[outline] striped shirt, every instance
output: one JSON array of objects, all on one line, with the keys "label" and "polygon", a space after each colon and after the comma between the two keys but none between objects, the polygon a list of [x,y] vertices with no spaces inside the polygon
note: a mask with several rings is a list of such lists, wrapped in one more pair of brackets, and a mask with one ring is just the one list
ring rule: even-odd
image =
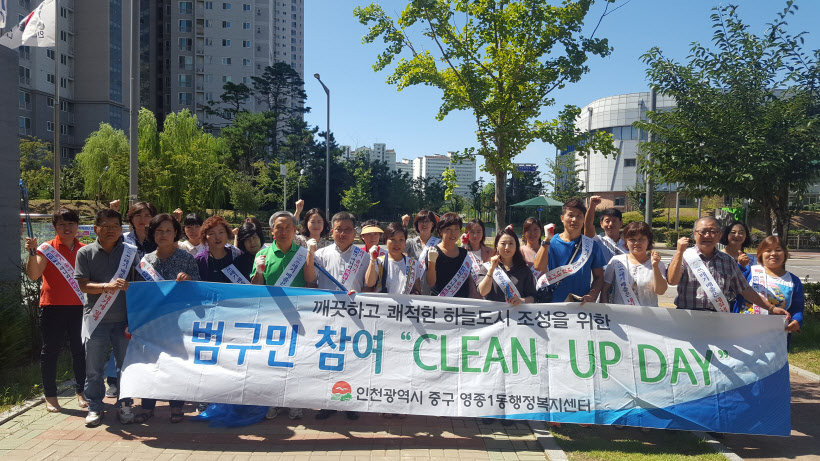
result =
[{"label": "striped shirt", "polygon": [[[715,249],[713,257],[709,258],[698,251],[700,258],[731,305],[739,293],[750,287],[737,263],[731,256]],[[674,303],[680,309],[716,311],[686,261],[682,258],[682,272],[680,281],[677,287],[677,296]]]}]

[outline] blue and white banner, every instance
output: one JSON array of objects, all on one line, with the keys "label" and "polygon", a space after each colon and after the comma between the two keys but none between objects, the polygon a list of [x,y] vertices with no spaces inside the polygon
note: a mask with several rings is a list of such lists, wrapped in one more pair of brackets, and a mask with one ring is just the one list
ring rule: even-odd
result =
[{"label": "blue and white banner", "polygon": [[505,303],[425,296],[364,294],[349,296],[341,292],[267,286],[165,281],[132,283],[126,293],[131,337],[122,378],[121,397],[140,397],[173,400],[447,416],[521,419],[788,436],[790,432],[790,389],[783,316],[738,315],[606,304],[528,304],[512,307]]}]

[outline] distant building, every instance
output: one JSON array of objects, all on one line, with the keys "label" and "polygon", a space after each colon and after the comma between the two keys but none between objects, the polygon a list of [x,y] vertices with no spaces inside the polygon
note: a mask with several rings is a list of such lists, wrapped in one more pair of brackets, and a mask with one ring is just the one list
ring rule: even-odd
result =
[{"label": "distant building", "polygon": [[397,172],[398,171],[401,173],[406,173],[413,177],[413,160],[403,159],[395,163]]},{"label": "distant building", "polygon": [[342,152],[342,158],[346,160],[351,160],[361,156],[367,158],[372,162],[385,162],[391,171],[395,171],[396,167],[396,154],[394,149],[386,149],[386,144],[382,143],[374,143],[372,148],[366,146],[360,147],[353,151],[350,146],[341,146]]},{"label": "distant building", "polygon": [[446,155],[437,155],[418,157],[413,160],[413,178],[420,178],[424,177],[442,179],[442,174],[446,168],[451,167],[455,170],[456,174],[458,187],[455,189],[455,193],[468,198],[470,185],[476,180],[476,162],[473,160],[463,160],[461,163],[452,161],[452,152],[448,152]]}]

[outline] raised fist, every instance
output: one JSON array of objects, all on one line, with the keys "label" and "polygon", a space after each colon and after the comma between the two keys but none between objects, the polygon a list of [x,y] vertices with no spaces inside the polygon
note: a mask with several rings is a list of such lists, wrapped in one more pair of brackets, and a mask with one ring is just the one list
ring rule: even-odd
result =
[{"label": "raised fist", "polygon": [[375,260],[378,258],[380,250],[378,245],[373,245],[369,250],[369,254],[370,252],[371,259]]},{"label": "raised fist", "polygon": [[402,216],[401,220],[404,227],[406,227],[409,225],[410,221],[410,216],[406,214]]},{"label": "raised fist", "polygon": [[120,208],[121,201],[118,198],[117,200],[111,201],[109,204],[109,208],[111,209],[119,212]]},{"label": "raised fist", "polygon": [[682,237],[678,239],[677,244],[677,252],[681,252],[685,251],[688,247],[690,239],[687,237]]},{"label": "raised fist", "polygon": [[661,261],[661,257],[659,253],[655,251],[653,251],[651,255],[651,263],[653,267],[658,267],[658,266]]},{"label": "raised fist", "polygon": [[745,267],[750,264],[750,259],[748,255],[743,252],[742,251],[738,257],[738,262],[741,266]]},{"label": "raised fist", "polygon": [[434,246],[429,249],[427,258],[429,262],[430,263],[434,264],[436,261],[438,256],[438,252],[435,246]]},{"label": "raised fist", "polygon": [[316,240],[312,238],[306,242],[308,251],[310,255],[314,254],[318,246],[318,244]]},{"label": "raised fist", "polygon": [[260,255],[256,258],[255,262],[256,266],[256,272],[258,273],[262,273],[265,271],[266,265],[266,261],[265,263],[266,256],[264,255]]},{"label": "raised fist", "polygon": [[596,196],[591,196],[590,199],[589,208],[595,209],[593,208],[595,208],[602,203],[602,197],[600,196],[594,195]]},{"label": "raised fist", "polygon": [[547,240],[551,239],[554,235],[556,226],[555,225],[555,224],[550,223],[544,226],[544,233],[545,237]]},{"label": "raised fist", "polygon": [[36,250],[38,247],[38,242],[36,238],[26,238],[25,249],[25,250],[29,251],[32,250]]},{"label": "raised fist", "polygon": [[176,220],[176,221],[181,223],[182,222],[183,214],[183,210],[179,208],[178,208],[173,211],[173,216]]},{"label": "raised fist", "polygon": [[469,236],[467,233],[463,233],[461,236],[461,241],[463,246],[467,246],[469,243]]}]

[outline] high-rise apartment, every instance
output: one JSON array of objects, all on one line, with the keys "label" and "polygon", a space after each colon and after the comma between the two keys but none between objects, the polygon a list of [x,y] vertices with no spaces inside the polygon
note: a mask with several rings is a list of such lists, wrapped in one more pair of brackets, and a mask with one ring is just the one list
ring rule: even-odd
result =
[{"label": "high-rise apartment", "polygon": [[454,192],[465,197],[469,195],[470,186],[476,179],[476,160],[464,160],[457,162],[452,159],[452,152],[445,155],[437,155],[418,157],[413,160],[413,171],[411,176],[414,178],[432,178],[442,180],[442,175],[445,169],[452,168],[455,170],[458,186]]},{"label": "high-rise apartment", "polygon": [[[123,0],[58,0],[57,54],[54,47],[41,48],[24,46],[18,49],[18,135],[36,137],[53,143],[55,130],[60,130],[61,158],[70,159],[81,149],[86,137],[104,122],[128,131],[129,78],[128,80],[129,58],[127,51],[128,34],[129,12],[123,5]],[[6,2],[8,9],[8,27],[15,25],[40,2],[30,0],[15,0]],[[54,124],[55,86],[59,84],[60,110],[59,127]],[[60,70],[54,69],[57,62]]]},{"label": "high-rise apartment", "polygon": [[[188,109],[196,114],[199,120],[218,126],[229,122],[216,116],[209,116],[202,110],[209,100],[218,101],[226,82],[243,83],[252,88],[251,76],[261,76],[266,68],[276,62],[290,63],[304,81],[304,0],[224,0],[216,1],[194,0],[152,1],[142,0],[140,4],[141,38],[141,99],[144,106],[150,108],[161,122],[168,113]],[[265,109],[252,99],[247,106],[248,111]]]}]

